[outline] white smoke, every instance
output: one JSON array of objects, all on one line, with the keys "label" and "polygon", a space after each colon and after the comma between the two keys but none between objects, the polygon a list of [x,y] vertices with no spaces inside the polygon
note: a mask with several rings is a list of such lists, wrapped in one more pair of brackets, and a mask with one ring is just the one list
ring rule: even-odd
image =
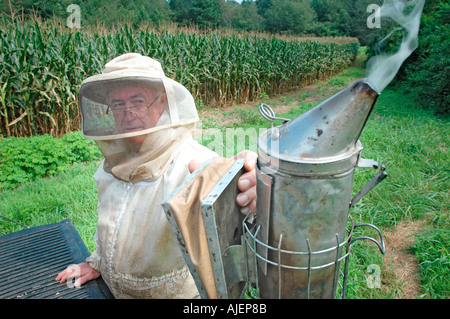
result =
[{"label": "white smoke", "polygon": [[396,31],[400,29],[405,33],[399,50],[394,54],[377,55],[370,59],[367,66],[368,74],[368,80],[376,91],[380,93],[393,79],[404,62],[418,46],[418,33],[420,25],[421,14],[424,6],[425,0],[385,0],[380,10],[380,14],[381,18],[390,18],[400,25],[397,29],[393,30],[389,35],[380,41],[382,43]]}]

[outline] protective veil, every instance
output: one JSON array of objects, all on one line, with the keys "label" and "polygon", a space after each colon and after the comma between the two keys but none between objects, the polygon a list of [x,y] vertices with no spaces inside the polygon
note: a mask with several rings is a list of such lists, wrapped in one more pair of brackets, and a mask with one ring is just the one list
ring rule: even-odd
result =
[{"label": "protective veil", "polygon": [[103,73],[89,78],[82,83],[79,96],[83,122],[83,133],[86,138],[95,140],[105,158],[94,177],[99,194],[97,231],[95,236],[96,249],[86,262],[99,271],[116,298],[193,298],[199,294],[188,270],[160,203],[189,175],[188,164],[193,159],[206,160],[217,155],[192,139],[192,132],[199,119],[192,96],[182,85],[165,77],[159,62],[136,53],[129,53],[118,57],[106,64]]},{"label": "protective veil", "polygon": [[129,53],[118,57],[107,63],[102,74],[96,75],[87,79],[81,84],[79,96],[83,123],[83,133],[85,137],[96,141],[105,158],[105,170],[121,180],[134,182],[158,177],[175,149],[185,140],[190,137],[190,133],[199,119],[192,96],[182,85],[166,77],[159,63],[152,59],[136,53]]}]

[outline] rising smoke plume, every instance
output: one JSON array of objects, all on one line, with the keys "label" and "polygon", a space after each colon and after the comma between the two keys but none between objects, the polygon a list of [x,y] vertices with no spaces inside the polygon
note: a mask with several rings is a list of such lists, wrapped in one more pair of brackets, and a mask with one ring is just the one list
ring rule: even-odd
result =
[{"label": "rising smoke plume", "polygon": [[418,33],[420,25],[421,14],[424,6],[425,0],[385,0],[380,10],[380,14],[381,18],[389,18],[395,21],[400,26],[392,32],[386,37],[379,42],[383,43],[395,31],[402,30],[404,34],[402,42],[398,51],[394,54],[377,55],[370,59],[367,66],[368,74],[367,78],[375,90],[379,93],[391,82],[404,62],[418,46]]}]

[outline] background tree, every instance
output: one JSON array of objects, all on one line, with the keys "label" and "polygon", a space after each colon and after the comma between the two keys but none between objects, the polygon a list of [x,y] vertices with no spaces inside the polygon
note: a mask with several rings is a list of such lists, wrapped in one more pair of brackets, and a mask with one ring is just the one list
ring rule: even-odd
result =
[{"label": "background tree", "polygon": [[258,14],[258,8],[255,2],[250,0],[245,0],[240,4],[237,2],[232,0],[230,1],[226,1],[223,8],[222,17],[222,26],[233,29],[249,31],[258,30],[262,30],[263,26],[263,20],[262,16]]},{"label": "background tree", "polygon": [[317,19],[315,22],[313,33],[319,36],[340,36],[344,34],[344,33],[341,27],[342,20],[349,20],[348,13],[344,8],[345,8],[344,0],[312,0],[311,5],[316,13]]},{"label": "background tree", "polygon": [[450,37],[450,5],[447,0],[427,0],[423,11],[421,27],[419,31],[419,46],[407,60],[399,75],[397,82],[402,86],[418,93],[422,103],[434,110],[438,113],[446,116],[450,115],[450,61],[449,57]]},{"label": "background tree", "polygon": [[272,5],[272,0],[255,0],[255,3],[258,9],[258,14],[262,16],[264,16],[266,12]]},{"label": "background tree", "polygon": [[312,7],[309,0],[273,0],[270,7],[264,14],[264,23],[267,31],[273,32],[277,32],[297,34],[299,35],[304,34],[311,30],[312,24],[316,17],[316,13]]},{"label": "background tree", "polygon": [[139,9],[138,20],[154,25],[159,25],[169,23],[174,20],[174,14],[170,8],[169,3],[165,0],[148,0],[143,2],[141,1]]},{"label": "background tree", "polygon": [[383,0],[346,0],[343,2],[344,6],[336,17],[337,21],[335,27],[342,35],[346,35],[358,38],[362,46],[370,45],[381,38],[381,33],[385,30],[389,28],[386,24],[380,28],[369,28],[367,24],[367,19],[371,13],[367,12],[367,9],[370,4],[376,4],[380,6],[383,4]]},{"label": "background tree", "polygon": [[5,13],[10,14],[10,10],[12,9],[21,13],[23,12],[26,15],[32,15],[36,14],[42,18],[51,18],[53,15],[60,16],[65,14],[67,6],[74,2],[70,0],[17,0],[1,0],[0,6],[0,10]]},{"label": "background tree", "polygon": [[190,13],[190,9],[192,8],[193,4],[193,0],[169,0],[170,9],[171,9],[174,15],[175,19],[175,21],[179,23],[180,24],[185,25],[189,24],[191,20]]},{"label": "background tree", "polygon": [[219,26],[222,20],[222,12],[224,5],[224,0],[170,0],[170,7],[174,14],[177,22],[183,25],[195,25],[201,28],[206,27],[215,27]]}]

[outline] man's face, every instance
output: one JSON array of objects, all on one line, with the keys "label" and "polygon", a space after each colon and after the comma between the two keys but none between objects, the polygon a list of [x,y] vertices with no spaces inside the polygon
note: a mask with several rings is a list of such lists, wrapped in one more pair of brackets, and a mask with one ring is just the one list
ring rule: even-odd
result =
[{"label": "man's face", "polygon": [[[116,124],[119,133],[127,133],[139,131],[154,127],[163,113],[166,102],[166,98],[165,94],[149,88],[139,87],[122,87],[113,89],[108,95],[109,108],[112,110]],[[146,136],[137,136],[129,138],[133,141],[142,143]]]}]

